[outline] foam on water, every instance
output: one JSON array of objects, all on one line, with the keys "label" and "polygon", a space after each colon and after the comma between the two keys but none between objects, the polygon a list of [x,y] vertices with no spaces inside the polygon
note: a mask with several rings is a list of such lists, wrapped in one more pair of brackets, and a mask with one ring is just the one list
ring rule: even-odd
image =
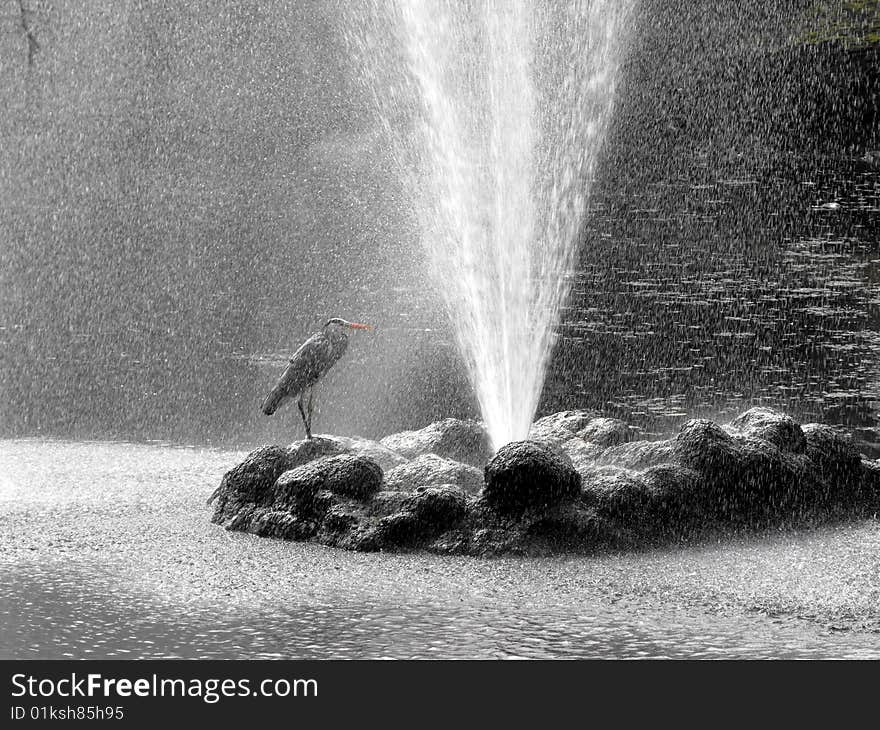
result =
[{"label": "foam on water", "polygon": [[[567,294],[595,164],[611,111],[626,2],[599,0],[538,5],[524,0],[402,0],[395,4],[375,4],[351,34],[364,58],[374,97],[405,174],[431,273],[449,309],[453,327],[495,447],[526,436],[538,404],[559,313]],[[404,73],[391,73],[386,64],[393,43]],[[386,67],[369,63],[385,53]]]}]

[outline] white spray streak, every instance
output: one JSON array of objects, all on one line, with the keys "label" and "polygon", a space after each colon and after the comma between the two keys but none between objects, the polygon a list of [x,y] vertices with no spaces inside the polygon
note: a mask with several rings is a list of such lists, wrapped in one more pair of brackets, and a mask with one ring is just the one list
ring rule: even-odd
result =
[{"label": "white spray streak", "polygon": [[[609,0],[582,0],[551,5],[520,0],[397,0],[393,5],[391,37],[399,37],[408,73],[408,84],[418,101],[416,133],[409,138],[394,134],[394,144],[409,148],[407,173],[429,266],[446,304],[494,447],[526,436],[538,403],[561,309],[567,297],[597,157],[611,111],[619,52],[621,25],[628,3]],[[381,72],[370,80],[387,129],[394,100],[402,99],[401,91],[383,87]],[[389,7],[379,3],[373,13]]]}]

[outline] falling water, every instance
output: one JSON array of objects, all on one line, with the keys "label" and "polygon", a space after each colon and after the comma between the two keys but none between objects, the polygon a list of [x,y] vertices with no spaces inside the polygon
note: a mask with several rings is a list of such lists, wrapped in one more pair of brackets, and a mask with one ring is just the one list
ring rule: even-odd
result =
[{"label": "falling water", "polygon": [[[595,164],[612,106],[622,23],[627,3],[620,0],[584,0],[549,4],[517,0],[401,0],[395,4],[377,4],[353,34],[365,55],[371,89],[407,180],[432,275],[444,299],[494,446],[525,437],[537,407],[561,309],[568,292]],[[391,73],[395,52],[403,73]],[[374,60],[385,52],[385,67]]]}]

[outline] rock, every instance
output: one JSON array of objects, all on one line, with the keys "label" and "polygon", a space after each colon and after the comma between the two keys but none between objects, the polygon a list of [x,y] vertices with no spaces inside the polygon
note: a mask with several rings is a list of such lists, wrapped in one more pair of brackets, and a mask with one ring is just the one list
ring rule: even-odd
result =
[{"label": "rock", "polygon": [[288,447],[289,457],[289,468],[294,468],[324,456],[339,455],[347,452],[346,448],[340,443],[336,437],[318,436],[313,438],[294,442]]},{"label": "rock", "polygon": [[451,484],[457,485],[467,492],[476,495],[481,491],[483,484],[483,474],[475,467],[438,456],[434,454],[424,454],[390,470],[385,476],[385,490],[414,490],[418,487],[434,485]]},{"label": "rock", "polygon": [[661,464],[646,469],[640,476],[649,494],[645,519],[654,532],[681,535],[706,526],[705,515],[709,512],[701,488],[700,474],[679,464]]},{"label": "rock", "polygon": [[850,504],[857,501],[863,496],[862,489],[865,476],[861,456],[850,435],[841,429],[827,425],[811,423],[802,427],[806,441],[805,453],[811,464],[813,474],[822,484],[822,494],[820,499],[823,504],[839,503]]},{"label": "rock", "polygon": [[382,483],[382,472],[377,463],[367,457],[344,454],[345,455],[325,456],[287,471],[279,476],[273,488],[272,503],[275,508],[284,508],[296,513],[302,511],[303,506],[312,503],[319,491],[326,491],[338,495],[359,499],[366,499],[379,490]]},{"label": "rock", "polygon": [[[633,442],[634,431],[620,422],[583,411],[561,412],[536,422],[533,432],[543,435],[543,442],[517,442],[504,446],[482,469],[434,452],[466,451],[474,461],[487,457],[488,441],[480,424],[448,420],[419,431],[387,438],[412,458],[411,462],[378,442],[325,436],[283,447],[261,447],[228,472],[217,489],[214,519],[228,529],[290,540],[304,540],[356,550],[424,549],[444,553],[542,555],[561,550],[623,549],[707,536],[733,529],[804,524],[850,516],[870,516],[880,510],[880,462],[863,457],[849,433],[823,424],[798,425],[793,419],[770,408],[752,408],[724,427],[703,419],[687,421],[672,440]],[[384,486],[378,458],[387,466]]]},{"label": "rock", "polygon": [[640,474],[632,470],[616,467],[606,466],[593,472],[583,483],[583,500],[587,505],[595,508],[600,515],[626,521],[630,521],[642,518],[649,500],[649,491]]},{"label": "rock", "polygon": [[574,437],[564,442],[554,450],[560,451],[570,460],[575,469],[582,473],[591,469],[597,460],[604,452],[603,447],[593,443],[588,443],[577,437]]},{"label": "rock", "polygon": [[209,503],[216,500],[215,512],[212,521],[220,522],[234,515],[245,503],[262,504],[271,499],[271,490],[278,477],[293,465],[289,449],[279,446],[263,446],[248,454],[244,461],[226,472],[219,486],[209,499]]},{"label": "rock", "polygon": [[868,509],[875,514],[880,510],[880,459],[875,460],[863,460],[862,465],[864,472],[863,482]]},{"label": "rock", "polygon": [[404,505],[404,511],[410,512],[422,523],[434,530],[440,531],[444,530],[465,516],[467,505],[467,498],[465,492],[456,485],[448,484],[436,486],[419,488],[415,495],[408,498]]},{"label": "rock", "polygon": [[760,438],[749,436],[736,441],[739,449],[738,468],[731,473],[723,474],[711,472],[703,475],[709,490],[715,497],[716,517],[735,523],[762,524],[766,519],[807,507],[814,501],[815,487],[806,467],[806,457],[783,450],[774,443]]},{"label": "rock", "polygon": [[751,436],[763,439],[775,445],[782,450],[794,453],[804,453],[806,446],[806,439],[800,425],[789,416],[773,409],[762,407],[756,407],[750,409],[739,416],[730,423],[730,427],[744,436]]},{"label": "rock", "polygon": [[359,516],[353,513],[346,505],[337,504],[329,507],[324,514],[321,527],[325,532],[333,534],[346,533],[351,531],[356,528],[360,521]]},{"label": "rock", "polygon": [[581,429],[577,431],[577,436],[587,442],[605,447],[612,446],[634,440],[637,432],[621,420],[612,418],[598,417],[592,419]]},{"label": "rock", "polygon": [[558,454],[542,445],[531,441],[509,443],[501,448],[484,469],[485,484],[483,497],[487,505],[499,512],[521,512],[525,509],[546,511],[576,499],[581,492],[581,477],[571,464]]},{"label": "rock", "polygon": [[[549,548],[554,552],[561,550],[591,551],[609,547],[609,536],[616,530],[592,509],[572,505],[556,512],[545,515],[529,522],[525,527],[524,536],[530,543]],[[495,535],[496,541],[503,545],[503,541],[498,541]],[[493,550],[497,553],[502,550]]]},{"label": "rock", "polygon": [[597,412],[590,410],[574,410],[555,413],[539,419],[532,424],[528,436],[528,440],[552,446],[558,446],[577,435],[578,431],[586,427],[590,421],[600,416]]},{"label": "rock", "polygon": [[[751,415],[745,414],[734,421],[735,426],[729,432],[709,421],[698,419],[684,423],[672,447],[677,462],[699,473],[701,486],[696,498],[713,519],[734,524],[765,524],[768,519],[788,511],[804,508],[814,500],[815,482],[810,479],[806,456],[795,452],[800,447],[797,432],[785,416],[764,409],[754,409]],[[770,441],[755,434],[769,435],[775,441]],[[779,448],[778,443],[785,444],[785,449]]]},{"label": "rock", "polygon": [[739,450],[732,436],[715,423],[704,419],[693,419],[683,424],[672,445],[672,456],[680,463],[689,468],[721,477],[732,474],[739,466]]},{"label": "rock", "polygon": [[419,488],[414,494],[408,494],[397,510],[380,518],[372,528],[358,538],[361,545],[368,545],[370,550],[379,550],[389,548],[411,547],[428,542],[463,519],[467,511],[467,499],[465,493],[455,485],[436,486]]},{"label": "rock", "polygon": [[396,467],[407,462],[406,458],[388,448],[377,441],[356,437],[328,436],[322,438],[330,439],[342,449],[337,453],[346,453],[368,457],[379,465],[383,472],[387,472]]},{"label": "rock", "polygon": [[370,514],[377,516],[381,516],[386,515],[403,510],[407,499],[411,496],[410,492],[394,490],[388,490],[384,488],[375,494],[368,504]]},{"label": "rock", "polygon": [[244,530],[263,537],[273,537],[288,540],[308,540],[316,534],[318,527],[318,522],[313,519],[304,519],[294,515],[286,510],[279,510],[270,509],[256,511]]},{"label": "rock", "polygon": [[410,512],[403,511],[381,518],[368,539],[368,543],[374,546],[374,550],[392,547],[406,547],[413,546],[420,539],[419,528],[420,523],[415,515]]},{"label": "rock", "polygon": [[806,442],[805,451],[810,460],[830,476],[834,476],[834,471],[846,475],[858,470],[861,464],[861,456],[855,445],[851,436],[841,429],[823,424],[809,423],[802,427]]},{"label": "rock", "polygon": [[374,461],[385,471],[406,462],[405,458],[383,446],[378,442],[360,438],[322,435],[295,442],[288,447],[291,455],[291,468],[306,463],[322,456],[346,454],[360,455],[368,457]]},{"label": "rock", "polygon": [[633,441],[613,446],[603,450],[594,458],[597,464],[615,465],[632,469],[642,469],[670,462],[674,459],[674,442],[670,440],[659,440],[657,441]]},{"label": "rock", "polygon": [[475,421],[448,418],[415,431],[407,431],[387,436],[380,441],[381,445],[408,459],[412,459],[424,454],[430,453],[477,467],[482,467],[492,455],[492,449],[487,432],[482,424]]}]

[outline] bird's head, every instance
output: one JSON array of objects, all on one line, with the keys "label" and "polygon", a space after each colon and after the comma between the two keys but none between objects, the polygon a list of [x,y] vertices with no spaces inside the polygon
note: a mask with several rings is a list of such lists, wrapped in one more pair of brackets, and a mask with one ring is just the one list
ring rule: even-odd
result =
[{"label": "bird's head", "polygon": [[338,331],[342,331],[355,329],[366,330],[372,330],[371,326],[367,324],[352,322],[339,318],[331,318],[326,323],[323,328],[325,332],[331,329]]}]

